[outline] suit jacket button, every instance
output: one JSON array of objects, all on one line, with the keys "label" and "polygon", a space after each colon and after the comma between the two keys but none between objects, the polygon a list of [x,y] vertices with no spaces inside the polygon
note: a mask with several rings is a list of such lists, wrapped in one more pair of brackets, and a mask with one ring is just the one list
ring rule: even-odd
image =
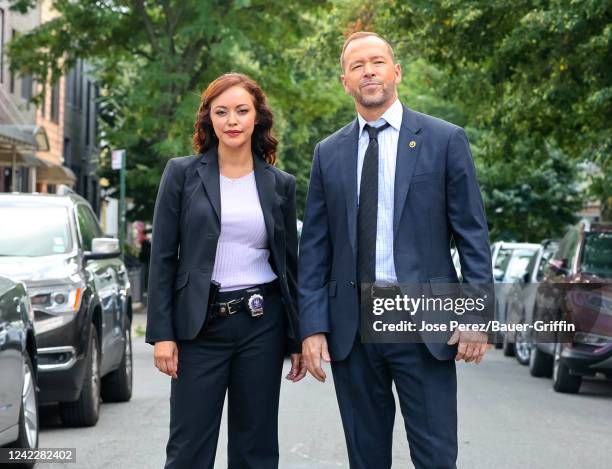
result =
[{"label": "suit jacket button", "polygon": [[355,283],[354,281],[350,281],[349,284],[351,287],[355,287]]}]

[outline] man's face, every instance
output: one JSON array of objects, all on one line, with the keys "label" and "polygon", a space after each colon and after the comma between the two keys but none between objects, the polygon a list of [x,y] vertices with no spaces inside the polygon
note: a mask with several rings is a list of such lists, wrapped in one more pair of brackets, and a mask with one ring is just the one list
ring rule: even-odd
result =
[{"label": "man's face", "polygon": [[391,103],[396,96],[396,86],[401,80],[401,68],[399,64],[394,64],[389,48],[379,37],[369,36],[349,42],[344,54],[344,73],[341,77],[345,91],[349,94],[362,106],[368,108],[374,108]]}]

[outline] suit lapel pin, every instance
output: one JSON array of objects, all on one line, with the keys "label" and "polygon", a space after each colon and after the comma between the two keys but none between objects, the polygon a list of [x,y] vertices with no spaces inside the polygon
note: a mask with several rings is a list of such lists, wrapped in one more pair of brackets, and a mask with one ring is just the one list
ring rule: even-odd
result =
[{"label": "suit lapel pin", "polygon": [[415,140],[411,140],[409,143],[409,147],[411,148],[415,148],[416,146],[416,142]]}]

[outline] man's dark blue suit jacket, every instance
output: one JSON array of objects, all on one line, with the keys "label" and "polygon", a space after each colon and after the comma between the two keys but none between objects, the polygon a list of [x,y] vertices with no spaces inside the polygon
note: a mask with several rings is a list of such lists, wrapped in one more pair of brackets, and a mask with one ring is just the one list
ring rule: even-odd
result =
[{"label": "man's dark blue suit jacket", "polygon": [[[466,134],[460,127],[404,107],[398,144],[394,194],[394,262],[399,284],[431,283],[433,292],[436,284],[458,282],[450,251],[451,238],[454,238],[460,257],[463,281],[476,284],[492,284],[491,260],[486,217]],[[343,360],[351,350],[360,323],[357,278],[357,215],[358,201],[357,186],[358,120],[354,121],[319,143],[315,148],[299,251],[299,299],[300,331],[302,339],[317,333],[326,333],[332,360]],[[455,356],[456,348],[442,343],[427,343],[429,350],[437,359],[447,359]]]}]

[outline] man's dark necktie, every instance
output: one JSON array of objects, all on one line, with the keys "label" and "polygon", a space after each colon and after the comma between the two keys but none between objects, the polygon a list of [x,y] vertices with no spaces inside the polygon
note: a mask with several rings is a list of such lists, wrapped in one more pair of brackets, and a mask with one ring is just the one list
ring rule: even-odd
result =
[{"label": "man's dark necktie", "polygon": [[365,128],[369,135],[369,143],[366,150],[362,168],[359,197],[358,222],[358,271],[359,281],[363,283],[374,283],[375,279],[376,245],[378,199],[378,189],[379,147],[377,139],[378,133],[390,126],[389,122],[379,127],[372,127],[366,123]]}]

